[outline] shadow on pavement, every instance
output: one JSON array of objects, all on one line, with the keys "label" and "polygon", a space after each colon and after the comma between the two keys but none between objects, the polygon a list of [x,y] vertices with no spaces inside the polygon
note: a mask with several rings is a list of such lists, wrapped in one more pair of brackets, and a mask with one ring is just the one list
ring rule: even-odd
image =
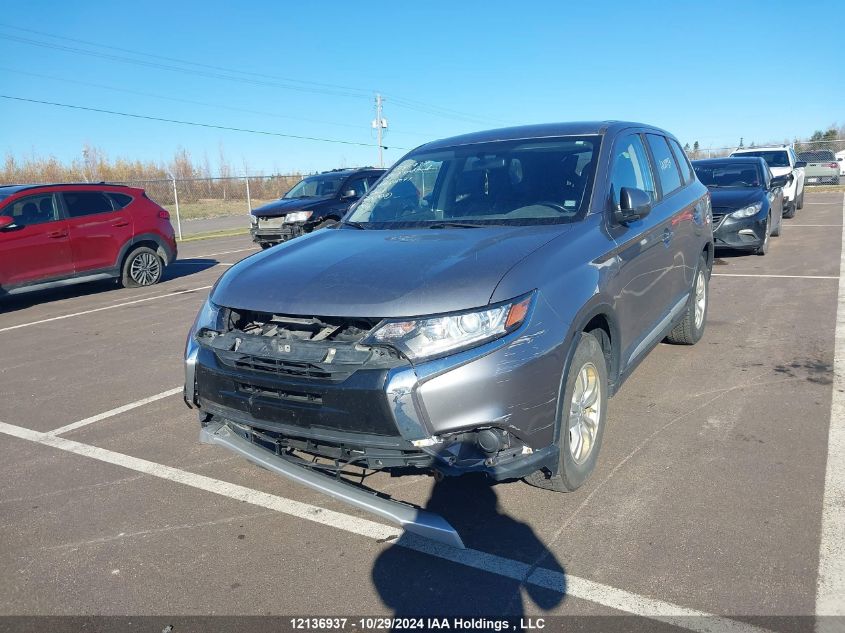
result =
[{"label": "shadow on pavement", "polygon": [[[106,279],[95,281],[71,284],[55,288],[40,290],[35,290],[12,295],[5,295],[0,289],[0,314],[9,313],[57,300],[89,296],[107,292],[119,288],[118,279]],[[181,279],[199,273],[215,266],[219,263],[217,259],[181,259],[166,267],[160,283]]]},{"label": "shadow on pavement", "polygon": [[[372,580],[384,605],[393,611],[395,617],[506,617],[517,624],[525,612],[524,595],[544,611],[554,608],[563,601],[564,587],[554,591],[438,558],[394,544],[376,559],[372,573]],[[436,483],[425,509],[442,515],[453,525],[469,548],[531,564],[543,557],[541,567],[561,573],[565,572],[555,557],[536,536],[530,527],[500,512],[494,487],[482,476],[467,475],[459,478],[448,478]]]}]

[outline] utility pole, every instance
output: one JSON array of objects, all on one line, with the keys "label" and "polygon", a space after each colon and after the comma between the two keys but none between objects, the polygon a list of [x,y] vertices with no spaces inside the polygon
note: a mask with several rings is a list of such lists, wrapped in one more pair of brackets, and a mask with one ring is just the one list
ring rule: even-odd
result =
[{"label": "utility pole", "polygon": [[376,117],[372,122],[372,127],[377,130],[377,138],[379,159],[378,166],[383,168],[383,133],[386,132],[388,125],[387,121],[382,115],[383,98],[380,93],[377,93],[375,97],[376,111]]}]

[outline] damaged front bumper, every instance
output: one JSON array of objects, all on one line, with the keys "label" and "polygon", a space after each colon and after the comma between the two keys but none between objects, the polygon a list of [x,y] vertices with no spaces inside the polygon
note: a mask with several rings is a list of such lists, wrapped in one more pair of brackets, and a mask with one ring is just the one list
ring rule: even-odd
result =
[{"label": "damaged front bumper", "polygon": [[291,240],[305,234],[307,231],[304,223],[284,223],[277,227],[262,227],[260,224],[251,226],[250,232],[253,242],[261,244],[275,244]]},{"label": "damaged front bumper", "polygon": [[306,462],[293,457],[276,455],[250,441],[247,429],[237,433],[232,426],[216,422],[202,426],[200,434],[201,442],[226,448],[244,457],[249,461],[270,471],[400,525],[405,530],[457,548],[464,548],[463,542],[454,528],[440,516],[397,501],[381,497],[364,489],[307,468]]},{"label": "damaged front bumper", "polygon": [[[414,365],[401,357],[355,343],[293,341],[290,345],[271,336],[254,336],[237,331],[206,338],[189,337],[186,353],[185,402],[199,410],[204,441],[224,446],[257,463],[258,458],[274,463],[272,470],[433,538],[432,521],[418,509],[381,498],[375,503],[371,493],[330,474],[350,466],[401,473],[434,471],[440,477],[480,472],[498,481],[524,477],[543,468],[554,472],[559,461],[554,436],[555,410],[562,360],[547,329],[538,323],[491,342],[450,356]],[[300,454],[334,461],[335,467],[315,470],[315,464],[296,458]]]}]

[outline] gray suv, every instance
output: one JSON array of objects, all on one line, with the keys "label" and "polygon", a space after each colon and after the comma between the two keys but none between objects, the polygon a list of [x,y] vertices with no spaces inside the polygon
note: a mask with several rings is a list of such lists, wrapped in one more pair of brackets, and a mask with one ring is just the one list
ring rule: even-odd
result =
[{"label": "gray suv", "polygon": [[373,493],[342,478],[359,468],[451,476],[480,471],[495,480],[522,478],[537,486],[566,493],[583,485],[595,467],[605,426],[607,400],[660,340],[692,345],[701,338],[706,322],[713,244],[710,198],[674,137],[659,129],[637,123],[599,122],[527,126],[471,134],[429,143],[409,152],[356,204],[336,228],[309,234],[239,262],[220,278],[200,312],[187,340],[185,398],[199,412],[202,440],[235,451],[255,463],[403,525],[407,529],[460,547],[460,538],[443,518]]}]

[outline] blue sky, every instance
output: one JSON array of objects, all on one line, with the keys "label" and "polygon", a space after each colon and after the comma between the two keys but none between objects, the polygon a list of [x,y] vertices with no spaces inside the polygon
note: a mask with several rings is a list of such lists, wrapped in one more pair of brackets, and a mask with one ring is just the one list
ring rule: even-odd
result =
[{"label": "blue sky", "polygon": [[[787,1],[636,2],[592,0],[588,2],[407,1],[387,3],[177,2],[70,2],[32,0],[5,4],[0,23],[0,94],[204,123],[375,144],[369,124],[373,117],[373,93],[383,92],[388,125],[386,164],[426,140],[511,124],[612,118],[643,121],[669,129],[684,142],[716,147],[804,136],[833,122],[845,123],[845,59],[842,55],[844,4],[825,0],[804,4]],[[237,168],[270,173],[376,163],[376,148],[206,129],[0,99],[0,151],[17,156],[53,155],[63,161],[78,157],[85,142],[100,147],[111,157],[168,161],[179,146],[215,166],[221,148]],[[228,68],[231,72],[156,58],[152,55]],[[94,51],[95,56],[59,49],[54,46]],[[142,64],[106,59],[102,55],[140,60]],[[90,42],[99,46],[54,38],[43,33]],[[130,49],[139,55],[104,47]]]}]

